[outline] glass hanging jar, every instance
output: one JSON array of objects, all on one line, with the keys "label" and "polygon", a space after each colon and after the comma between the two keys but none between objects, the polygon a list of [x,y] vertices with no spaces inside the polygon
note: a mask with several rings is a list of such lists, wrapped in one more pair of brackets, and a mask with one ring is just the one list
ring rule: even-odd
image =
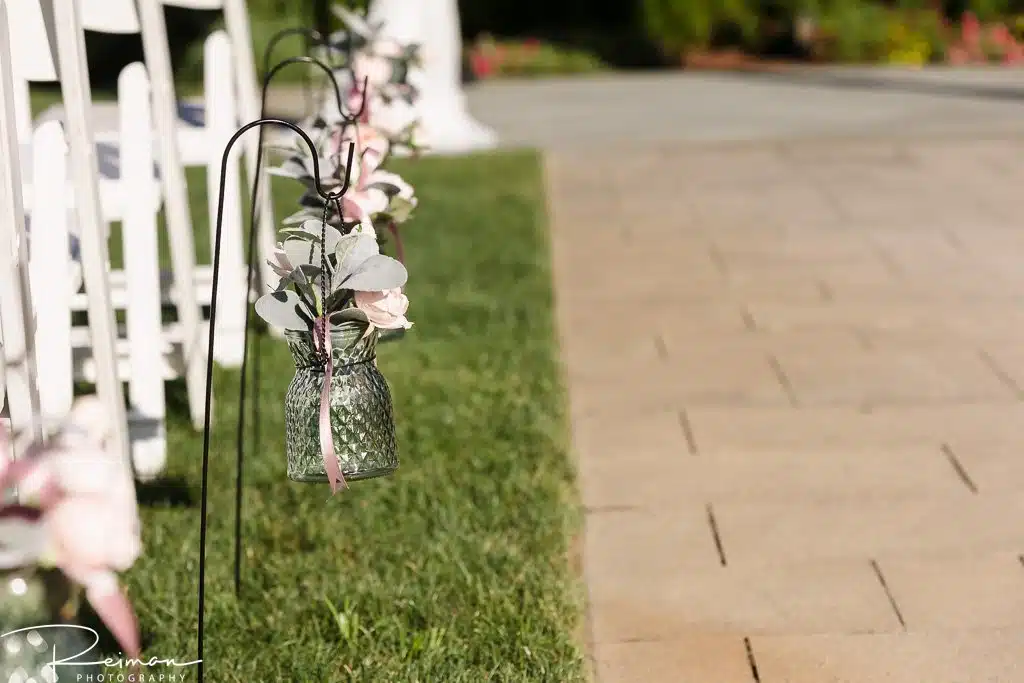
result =
[{"label": "glass hanging jar", "polygon": [[[341,471],[346,480],[358,480],[388,475],[395,471],[399,465],[391,396],[387,382],[376,366],[374,357],[379,334],[375,328],[367,334],[367,324],[349,321],[331,326],[332,376],[329,392],[330,424],[336,453]],[[289,479],[302,482],[328,482],[320,440],[319,423],[322,391],[324,386],[325,370],[316,355],[312,332],[288,330],[284,334],[297,369],[288,389],[285,400],[287,471]]]},{"label": "glass hanging jar", "polygon": [[[94,645],[96,639],[93,632],[76,626],[77,590],[61,571],[33,566],[17,567],[0,567],[0,683],[51,683],[55,681],[76,681],[97,680],[103,669],[100,664],[77,664],[72,657],[85,662],[95,662],[103,659]],[[67,661],[53,666],[54,659]]]},{"label": "glass hanging jar", "polygon": [[379,343],[385,343],[395,341],[404,338],[406,332],[406,328],[395,328],[391,329],[379,329]]}]

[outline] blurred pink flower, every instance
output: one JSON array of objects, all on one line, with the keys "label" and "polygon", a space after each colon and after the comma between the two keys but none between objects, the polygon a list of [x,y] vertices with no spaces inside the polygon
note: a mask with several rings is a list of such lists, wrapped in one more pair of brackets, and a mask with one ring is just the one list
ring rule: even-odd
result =
[{"label": "blurred pink flower", "polygon": [[478,50],[473,52],[470,56],[471,67],[474,74],[479,78],[486,78],[492,76],[495,70],[495,66],[494,62],[480,51]]},{"label": "blurred pink flower", "polygon": [[[23,504],[38,509],[36,526],[42,542],[38,562],[57,567],[72,580],[83,587],[90,602],[128,653],[136,657],[140,649],[137,624],[130,604],[118,586],[116,572],[128,569],[141,553],[140,528],[133,486],[130,476],[115,450],[105,447],[109,425],[101,403],[94,396],[80,401],[72,411],[68,425],[52,443],[35,445],[21,458],[13,463],[4,458],[0,463],[0,490],[17,485]],[[10,434],[0,425],[0,445],[5,451]],[[2,513],[14,509],[6,506]]]},{"label": "blurred pink flower", "polygon": [[1015,41],[1008,28],[1003,24],[997,24],[990,29],[989,38],[996,44],[1002,47],[1006,47],[1016,42]]}]

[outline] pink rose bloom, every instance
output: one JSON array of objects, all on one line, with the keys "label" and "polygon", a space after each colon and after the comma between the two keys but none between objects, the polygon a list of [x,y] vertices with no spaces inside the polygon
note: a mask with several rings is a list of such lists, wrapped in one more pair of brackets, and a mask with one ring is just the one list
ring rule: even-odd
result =
[{"label": "pink rose bloom", "polygon": [[413,325],[405,316],[409,303],[408,299],[403,293],[400,287],[388,290],[369,292],[356,292],[354,296],[356,307],[365,313],[371,324],[382,329],[408,329]]},{"label": "pink rose bloom", "polygon": [[393,73],[392,65],[389,59],[363,53],[358,53],[353,60],[353,71],[356,76],[356,81],[361,83],[362,80],[368,78],[371,86],[380,86],[386,84],[391,80]]},{"label": "pink rose bloom", "polygon": [[332,136],[331,147],[331,153],[335,155],[347,155],[347,145],[352,144],[356,145],[355,157],[360,163],[359,171],[371,172],[379,167],[388,153],[390,146],[390,141],[381,131],[374,127],[364,123],[360,123],[335,132]]},{"label": "pink rose bloom", "polygon": [[387,58],[400,58],[404,53],[404,46],[399,42],[391,38],[384,37],[379,39],[372,44],[371,51],[376,56]]}]

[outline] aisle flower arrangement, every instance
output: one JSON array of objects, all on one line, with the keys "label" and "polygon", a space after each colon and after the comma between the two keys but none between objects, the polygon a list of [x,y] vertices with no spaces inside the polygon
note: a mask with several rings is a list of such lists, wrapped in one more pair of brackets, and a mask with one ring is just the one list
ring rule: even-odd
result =
[{"label": "aisle flower arrangement", "polygon": [[[288,476],[295,481],[328,481],[335,492],[349,480],[384,476],[398,467],[391,399],[387,383],[376,367],[375,347],[378,341],[396,338],[413,325],[406,316],[409,301],[403,291],[408,277],[398,228],[412,218],[418,202],[414,187],[386,166],[395,150],[417,154],[415,121],[389,127],[378,124],[380,113],[397,102],[412,106],[418,92],[408,79],[416,62],[417,48],[400,44],[381,35],[381,28],[346,10],[338,9],[347,29],[332,36],[332,48],[344,55],[345,69],[336,75],[346,84],[344,112],[328,108],[302,125],[313,143],[313,150],[301,139],[283,150],[285,159],[270,173],[296,180],[301,187],[298,210],[284,220],[279,243],[269,264],[280,279],[274,290],[258,299],[255,310],[267,323],[283,330],[297,368],[285,401]],[[380,246],[393,241],[396,259],[381,253]],[[345,194],[335,199],[320,194],[338,192],[349,181]]]},{"label": "aisle flower arrangement", "polygon": [[[45,668],[55,647],[64,658],[81,654],[93,639],[75,624],[83,595],[129,657],[137,658],[141,647],[133,607],[118,585],[117,573],[128,569],[141,553],[140,529],[133,488],[117,456],[104,444],[104,412],[98,399],[90,397],[78,401],[65,428],[51,443],[34,445],[19,461],[0,461],[0,490],[18,489],[19,502],[6,502],[0,509],[0,575],[4,581],[0,599],[0,632],[8,634],[0,659],[0,672],[16,679],[18,670],[48,680]],[[92,664],[63,668],[61,675],[101,673]],[[0,424],[0,452],[8,453],[9,433]],[[33,630],[45,623],[55,626]]]},{"label": "aisle flower arrangement", "polygon": [[[323,110],[302,125],[315,143],[316,164],[306,144],[300,139],[282,151],[287,156],[280,166],[270,169],[270,173],[299,181],[305,188],[298,201],[299,210],[283,221],[287,228],[309,220],[327,220],[328,224],[345,234],[354,229],[375,235],[382,244],[387,241],[386,231],[394,241],[397,258],[404,261],[399,230],[412,216],[418,202],[414,188],[399,175],[384,168],[393,154],[417,155],[424,149],[417,141],[418,121],[409,117],[419,92],[410,78],[418,63],[418,46],[401,44],[382,35],[382,25],[372,25],[363,17],[342,7],[334,9],[346,28],[331,35],[329,42],[331,53],[340,56],[344,66],[335,73],[335,78],[346,87],[346,112],[339,112],[334,97],[328,96]],[[328,191],[339,188],[348,174],[350,186],[339,206],[327,206],[316,185]],[[397,118],[388,115],[398,105],[406,105],[410,110]],[[345,168],[349,145],[355,146],[353,168]],[[348,112],[361,112],[354,121]],[[315,166],[319,167],[319,178],[314,178]]]}]

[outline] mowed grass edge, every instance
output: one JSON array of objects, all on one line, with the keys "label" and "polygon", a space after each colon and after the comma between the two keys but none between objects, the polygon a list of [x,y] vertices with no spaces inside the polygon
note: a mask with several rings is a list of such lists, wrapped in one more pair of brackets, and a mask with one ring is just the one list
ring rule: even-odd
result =
[{"label": "mowed grass edge", "polygon": [[[259,409],[246,435],[243,589],[241,599],[234,598],[231,576],[235,442],[239,372],[218,369],[215,374],[215,421],[211,462],[205,665],[208,681],[444,681],[583,681],[583,659],[577,637],[583,594],[569,561],[570,545],[580,523],[568,447],[568,430],[554,325],[550,262],[540,164],[535,153],[516,152],[458,158],[395,162],[394,168],[416,186],[421,208],[403,233],[409,270],[410,317],[416,324],[404,340],[379,348],[379,365],[392,388],[402,464],[394,477],[357,483],[332,499],[327,486],[290,483],[285,476],[283,399],[294,368],[284,343],[261,333],[251,348],[259,374],[259,394],[250,396],[246,410]],[[168,431],[170,465],[165,483],[142,490],[145,555],[125,578],[145,632],[147,656],[186,660],[194,658],[202,437],[188,423],[178,385]],[[190,173],[198,251],[208,253],[203,177]],[[289,214],[299,193],[294,184],[275,182],[276,213]]]}]

